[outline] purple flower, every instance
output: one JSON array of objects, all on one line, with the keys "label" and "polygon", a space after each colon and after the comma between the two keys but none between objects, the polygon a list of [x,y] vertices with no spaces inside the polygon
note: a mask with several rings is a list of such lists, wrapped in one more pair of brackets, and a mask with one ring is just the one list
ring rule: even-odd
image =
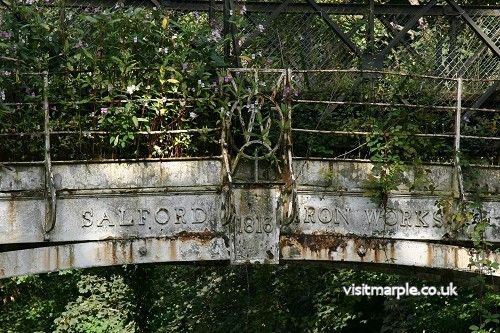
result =
[{"label": "purple flower", "polygon": [[2,31],[1,33],[0,31],[0,36],[6,39],[10,39],[12,36],[12,32],[8,31]]},{"label": "purple flower", "polygon": [[243,15],[245,14],[247,10],[245,5],[243,5],[240,10],[240,14]]},{"label": "purple flower", "polygon": [[211,37],[208,39],[215,42],[219,41],[222,37],[221,38],[221,33],[219,29],[215,28],[214,28],[211,33]]},{"label": "purple flower", "polygon": [[283,91],[283,98],[288,98],[290,95],[291,91],[290,86],[287,85],[287,87],[286,85]]},{"label": "purple flower", "polygon": [[224,76],[224,83],[228,83],[231,82],[232,78],[229,76]]},{"label": "purple flower", "polygon": [[101,113],[102,114],[106,114],[108,112],[108,108],[104,107],[103,107],[100,109]]}]

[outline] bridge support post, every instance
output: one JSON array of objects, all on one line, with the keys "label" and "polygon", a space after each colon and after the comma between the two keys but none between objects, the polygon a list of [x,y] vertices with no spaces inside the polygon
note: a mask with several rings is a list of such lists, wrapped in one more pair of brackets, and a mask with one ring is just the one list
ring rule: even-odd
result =
[{"label": "bridge support post", "polygon": [[455,131],[454,152],[454,156],[455,180],[456,186],[454,186],[454,192],[458,194],[461,201],[465,201],[465,196],[464,192],[462,172],[460,162],[460,147],[461,125],[461,110],[462,88],[462,78],[457,78],[457,97],[455,117]]},{"label": "bridge support post", "polygon": [[48,241],[50,238],[49,234],[54,228],[56,221],[56,192],[54,182],[54,178],[52,170],[51,155],[50,132],[50,114],[48,98],[48,73],[46,70],[43,74],[44,85],[43,88],[43,98],[44,120],[44,154],[45,176],[45,189],[44,193],[45,199],[45,221],[43,231],[44,229],[44,240]]}]

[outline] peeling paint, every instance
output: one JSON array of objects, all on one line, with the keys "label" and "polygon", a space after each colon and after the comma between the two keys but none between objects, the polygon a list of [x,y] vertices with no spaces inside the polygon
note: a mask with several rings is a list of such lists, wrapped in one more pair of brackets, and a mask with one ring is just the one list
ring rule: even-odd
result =
[{"label": "peeling paint", "polygon": [[[388,209],[378,208],[366,194],[365,182],[371,171],[371,163],[302,160],[293,162],[295,170],[302,170],[297,179],[297,219],[283,226],[283,209],[280,205],[283,188],[282,178],[275,183],[255,183],[252,172],[242,172],[230,194],[235,204],[235,212],[229,221],[222,221],[222,163],[216,159],[123,163],[75,164],[54,164],[54,171],[58,179],[58,201],[57,222],[48,242],[44,242],[43,226],[45,217],[43,194],[43,166],[17,167],[14,173],[0,170],[0,244],[24,249],[0,253],[0,277],[73,268],[136,263],[217,260],[239,263],[277,263],[281,260],[322,260],[405,265],[469,271],[469,249],[449,244],[454,241],[443,237],[447,235],[446,226],[436,214],[435,202],[441,194],[451,191],[453,169],[446,166],[429,166],[431,181],[437,186],[434,192],[411,192],[403,185],[389,195]],[[483,182],[500,179],[500,168],[479,169],[481,186],[485,191],[484,208],[492,222],[486,233],[487,239],[496,244],[500,243],[500,201],[498,185]],[[459,236],[460,244],[473,247],[464,234]],[[491,253],[487,257],[497,261],[499,256]],[[405,175],[410,181],[414,175],[410,171]],[[31,249],[33,243],[40,248]]]}]

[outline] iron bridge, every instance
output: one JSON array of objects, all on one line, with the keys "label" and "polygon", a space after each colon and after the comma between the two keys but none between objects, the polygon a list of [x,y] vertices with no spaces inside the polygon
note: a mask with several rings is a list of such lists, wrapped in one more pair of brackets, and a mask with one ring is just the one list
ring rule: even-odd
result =
[{"label": "iron bridge", "polygon": [[[265,121],[260,120],[237,99],[224,108],[216,128],[191,129],[179,128],[133,133],[139,136],[217,133],[218,155],[194,158],[53,161],[54,137],[79,135],[91,138],[111,133],[78,128],[73,131],[53,130],[51,107],[59,102],[49,100],[50,72],[15,75],[38,78],[44,122],[39,132],[24,133],[14,130],[0,133],[0,140],[42,138],[44,156],[39,162],[10,160],[0,163],[0,278],[78,268],[128,264],[209,261],[236,264],[314,261],[376,264],[381,267],[416,267],[500,276],[500,270],[486,263],[499,263],[500,225],[500,166],[496,163],[470,166],[476,174],[473,185],[465,183],[460,157],[464,143],[487,156],[498,152],[499,135],[482,136],[461,131],[472,128],[467,123],[473,115],[497,115],[500,60],[498,8],[490,6],[461,6],[453,0],[410,1],[407,5],[377,4],[373,1],[354,5],[313,1],[247,2],[242,41],[229,15],[242,7],[234,0],[180,1],[125,0],[120,6],[156,6],[175,11],[207,11],[212,24],[222,15],[224,56],[235,68],[227,68],[227,78],[248,76],[275,88],[273,96],[282,95],[282,107],[271,108]],[[431,140],[447,140],[452,152],[450,159],[406,168],[400,185],[385,192],[374,185],[380,177],[369,160],[355,157],[352,153],[366,148],[365,138],[375,134],[366,130],[342,131],[320,126],[323,114],[337,112],[349,106],[367,110],[396,108],[441,113],[453,127],[438,133],[413,133],[414,137]],[[340,155],[327,158],[295,155],[293,149],[299,135],[360,138],[360,145]],[[433,72],[416,75],[401,72],[398,60],[390,54],[405,52],[419,62],[419,52],[427,52],[426,35],[439,41],[435,46]],[[317,125],[300,128],[292,126],[292,115],[300,117],[293,105],[319,105],[325,108]],[[241,54],[255,55],[259,48],[270,54],[280,54],[281,63],[276,62],[266,68],[243,68]],[[411,100],[388,101],[384,93],[390,82],[396,82],[416,88]],[[116,7],[115,1],[74,0],[59,16],[68,26],[72,21],[64,15],[92,5]],[[322,100],[291,95],[292,87],[304,91],[307,87],[331,89],[331,98]],[[367,100],[353,96],[352,91],[363,84],[382,95]],[[473,195],[480,204],[465,212],[468,221],[458,221],[456,216]],[[437,35],[441,29],[428,29],[431,24],[451,26],[447,40]],[[353,17],[349,32],[338,23],[341,15]],[[25,107],[22,102],[5,100],[2,106]],[[486,221],[487,228],[473,237],[477,225]],[[2,57],[3,65],[16,66],[9,57]],[[280,25],[288,36],[281,41],[278,32]],[[432,96],[432,101],[416,100],[425,93]],[[366,48],[356,44],[366,34]],[[477,242],[490,245],[488,249],[478,249]],[[388,39],[387,43],[377,43],[378,37]]]}]

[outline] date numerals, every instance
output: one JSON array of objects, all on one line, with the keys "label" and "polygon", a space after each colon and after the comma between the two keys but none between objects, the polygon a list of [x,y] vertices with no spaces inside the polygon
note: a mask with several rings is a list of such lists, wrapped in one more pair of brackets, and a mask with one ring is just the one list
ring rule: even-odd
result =
[{"label": "date numerals", "polygon": [[256,215],[251,216],[236,217],[236,231],[239,233],[249,233],[247,234],[256,233],[265,233],[269,234],[275,229],[273,218]]}]

